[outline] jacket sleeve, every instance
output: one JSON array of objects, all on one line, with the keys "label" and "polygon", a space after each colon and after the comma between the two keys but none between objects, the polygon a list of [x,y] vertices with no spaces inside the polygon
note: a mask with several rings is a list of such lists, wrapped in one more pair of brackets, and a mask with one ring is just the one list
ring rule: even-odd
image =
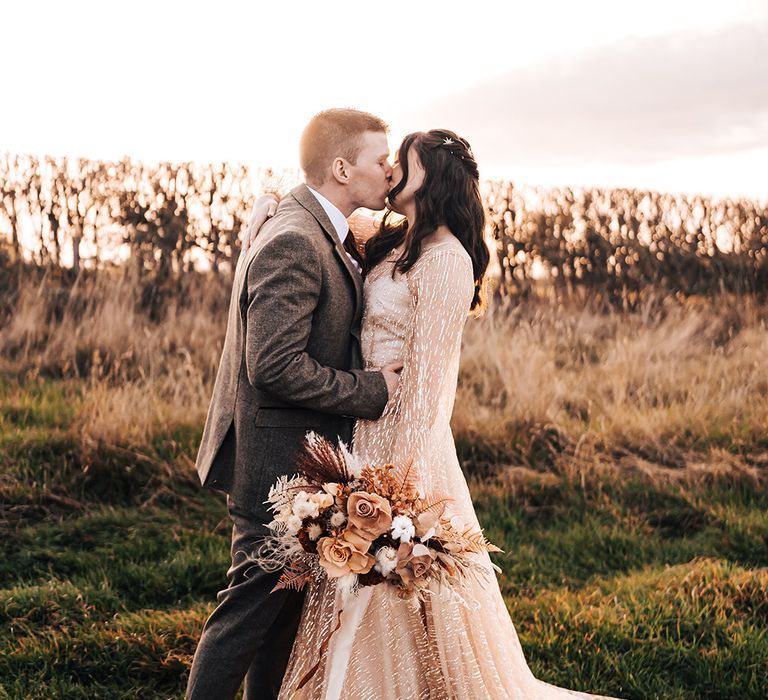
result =
[{"label": "jacket sleeve", "polygon": [[381,372],[358,370],[345,371],[321,365],[306,352],[313,316],[321,290],[322,272],[314,247],[307,237],[297,232],[283,232],[265,244],[252,260],[246,275],[247,296],[245,351],[248,380],[252,385],[296,406],[334,414],[374,419],[380,416],[388,400],[386,383]]}]

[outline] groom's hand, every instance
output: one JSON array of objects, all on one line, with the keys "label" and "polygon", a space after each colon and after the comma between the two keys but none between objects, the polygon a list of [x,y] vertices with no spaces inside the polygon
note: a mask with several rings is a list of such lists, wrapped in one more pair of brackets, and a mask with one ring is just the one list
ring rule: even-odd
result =
[{"label": "groom's hand", "polygon": [[274,194],[268,193],[260,196],[256,201],[253,207],[248,225],[245,229],[241,243],[241,249],[246,252],[256,239],[260,229],[267,220],[269,218],[275,214],[278,202]]},{"label": "groom's hand", "polygon": [[388,393],[388,397],[391,398],[394,394],[399,384],[400,380],[399,374],[403,368],[403,362],[396,362],[385,365],[381,370],[386,382]]}]

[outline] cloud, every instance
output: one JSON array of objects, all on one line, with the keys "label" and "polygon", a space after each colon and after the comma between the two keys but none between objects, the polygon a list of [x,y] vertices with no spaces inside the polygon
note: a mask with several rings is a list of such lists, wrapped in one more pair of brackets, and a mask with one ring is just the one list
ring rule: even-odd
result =
[{"label": "cloud", "polygon": [[468,138],[484,166],[567,165],[588,162],[636,164],[753,149],[768,146],[768,19],[758,23],[728,27],[711,34],[682,34],[626,40],[519,69],[412,111],[407,121],[452,129]]}]

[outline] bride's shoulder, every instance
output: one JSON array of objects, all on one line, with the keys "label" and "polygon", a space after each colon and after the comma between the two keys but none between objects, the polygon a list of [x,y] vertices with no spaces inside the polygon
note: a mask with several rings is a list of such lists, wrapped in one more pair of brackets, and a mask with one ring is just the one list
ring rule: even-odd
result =
[{"label": "bride's shoulder", "polygon": [[419,258],[413,268],[426,267],[437,263],[441,261],[461,259],[471,266],[471,258],[461,242],[447,227],[441,227],[424,240]]},{"label": "bride's shoulder", "polygon": [[420,290],[429,289],[438,290],[442,293],[450,295],[459,290],[474,288],[474,278],[472,260],[462,244],[452,233],[450,238],[442,238],[438,240],[425,241],[418,259],[408,273],[409,288],[418,296]]}]

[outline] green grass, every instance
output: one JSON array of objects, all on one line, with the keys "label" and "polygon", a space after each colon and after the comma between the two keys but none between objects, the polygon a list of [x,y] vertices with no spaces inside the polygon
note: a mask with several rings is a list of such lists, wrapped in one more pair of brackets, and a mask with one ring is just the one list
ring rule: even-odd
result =
[{"label": "green grass", "polygon": [[[131,446],[111,446],[87,453],[69,428],[76,412],[77,386],[38,380],[26,386],[0,382],[0,456],[4,521],[0,546],[0,699],[181,698],[200,629],[226,579],[229,527],[222,498],[195,487],[188,474],[198,433],[184,426],[144,447],[139,456]],[[553,684],[636,700],[705,699],[764,699],[768,691],[768,492],[751,478],[731,476],[684,484],[616,471],[577,484],[566,475],[545,474],[508,481],[473,482],[478,514],[489,538],[505,550],[494,558],[503,569],[500,582],[528,661],[536,676]],[[159,486],[163,497],[151,498]]]},{"label": "green grass", "polygon": [[83,439],[74,424],[81,396],[82,384],[72,380],[33,379],[24,383],[3,378],[0,383],[0,522],[35,519],[84,512],[94,504],[115,505],[141,505],[152,495],[160,504],[167,504],[198,493],[196,474],[190,468],[190,458],[194,456],[201,434],[201,426],[176,426],[171,431],[154,435],[148,444],[139,446],[129,444],[119,445],[95,444]]}]

